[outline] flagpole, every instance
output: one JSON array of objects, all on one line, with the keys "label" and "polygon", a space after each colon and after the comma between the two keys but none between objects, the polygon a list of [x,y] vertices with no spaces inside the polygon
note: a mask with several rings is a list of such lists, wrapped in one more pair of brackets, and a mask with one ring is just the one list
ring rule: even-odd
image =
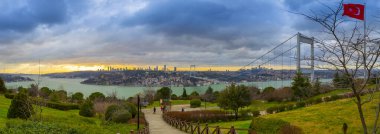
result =
[{"label": "flagpole", "polygon": [[363,64],[364,70],[364,78],[366,81],[368,77],[368,73],[370,72],[367,72],[366,63],[366,56],[367,58],[366,51],[366,31],[367,33],[366,26],[366,8],[365,10],[366,6],[366,3],[364,3],[364,22],[363,26],[364,24],[364,30],[363,28],[364,32],[364,41],[363,39],[364,43],[364,52],[363,52],[364,54],[363,59],[364,57],[363,61],[364,65]]}]

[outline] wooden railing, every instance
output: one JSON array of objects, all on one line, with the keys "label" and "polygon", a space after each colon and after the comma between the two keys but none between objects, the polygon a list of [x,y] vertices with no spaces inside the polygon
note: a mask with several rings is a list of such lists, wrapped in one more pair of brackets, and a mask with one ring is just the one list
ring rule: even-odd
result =
[{"label": "wooden railing", "polygon": [[235,128],[233,127],[235,126],[231,126],[231,128],[224,128],[217,126],[208,126],[208,124],[206,124],[203,126],[202,127],[199,123],[195,123],[184,121],[179,120],[169,116],[165,114],[163,114],[163,118],[167,123],[176,128],[187,133],[194,134],[224,134],[222,133],[231,134],[237,134],[237,131],[245,131],[249,134],[253,133],[253,131],[249,129]]}]

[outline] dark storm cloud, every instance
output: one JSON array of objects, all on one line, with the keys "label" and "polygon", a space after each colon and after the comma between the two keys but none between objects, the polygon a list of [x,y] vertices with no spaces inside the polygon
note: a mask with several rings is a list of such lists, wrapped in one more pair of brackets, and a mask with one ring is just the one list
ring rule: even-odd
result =
[{"label": "dark storm cloud", "polygon": [[62,23],[66,20],[67,16],[66,11],[67,10],[65,1],[41,0],[35,0],[31,1],[23,1],[26,3],[21,2],[18,4],[14,4],[10,1],[5,1],[1,3],[6,5],[1,6],[0,21],[0,31],[9,31],[7,30],[22,32],[27,32],[33,30],[37,26],[41,24],[54,25],[52,24]]},{"label": "dark storm cloud", "polygon": [[260,38],[264,37],[269,38],[276,38],[286,23],[281,7],[274,2],[268,1],[252,1],[248,0],[226,1],[219,2],[203,0],[181,1],[158,0],[150,3],[146,8],[138,12],[133,16],[126,19],[123,24],[126,26],[145,26],[148,31],[155,33],[163,33],[170,37],[187,36],[194,36],[202,38],[207,38],[226,41],[234,47],[237,47],[234,45],[243,46],[250,45],[256,47],[264,47],[266,44],[254,45],[254,43],[239,44],[234,42],[234,40],[245,38]]},{"label": "dark storm cloud", "polygon": [[[292,11],[306,13],[315,10],[323,9],[320,3],[326,2],[333,7],[340,1],[322,0],[317,1],[299,0],[172,0],[97,0],[91,1],[75,0],[6,0],[0,2],[0,52],[1,57],[0,62],[10,62],[15,63],[36,62],[40,58],[48,62],[57,64],[76,63],[141,64],[164,64],[168,63],[187,66],[187,64],[224,65],[244,65],[263,54],[289,37],[298,32],[311,36],[320,30],[319,26],[303,17],[289,12]],[[368,0],[369,6],[379,9],[379,3],[375,0]],[[374,14],[369,12],[369,16]]]}]

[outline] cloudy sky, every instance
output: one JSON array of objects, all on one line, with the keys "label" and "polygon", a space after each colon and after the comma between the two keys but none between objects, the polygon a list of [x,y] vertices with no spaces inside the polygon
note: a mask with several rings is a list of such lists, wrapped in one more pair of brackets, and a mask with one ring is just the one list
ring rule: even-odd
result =
[{"label": "cloudy sky", "polygon": [[[266,52],[279,43],[298,32],[311,36],[320,35],[320,27],[302,17],[288,12],[306,12],[323,10],[322,3],[335,7],[340,1],[326,0],[313,1],[309,0],[90,0],[1,0],[0,5],[0,65],[1,72],[24,73],[34,73],[38,71],[39,59],[43,72],[72,71],[102,68],[109,65],[118,66],[160,66],[165,65],[186,68],[193,64],[200,67],[221,69],[230,68],[238,68],[248,63]],[[376,0],[367,0],[367,15],[372,25],[377,25],[375,19],[376,13],[380,14],[380,2]],[[348,2],[363,3],[363,1],[346,1]]]}]

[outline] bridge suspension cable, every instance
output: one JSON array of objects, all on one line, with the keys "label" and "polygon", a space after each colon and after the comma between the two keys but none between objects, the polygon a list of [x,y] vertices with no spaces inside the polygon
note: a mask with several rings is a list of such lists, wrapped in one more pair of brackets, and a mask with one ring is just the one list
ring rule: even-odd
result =
[{"label": "bridge suspension cable", "polygon": [[258,61],[258,60],[262,58],[266,55],[270,53],[276,49],[277,48],[284,44],[293,38],[297,36],[297,34],[295,34],[293,35],[286,40],[282,42],[275,47],[270,50],[269,51],[258,58],[255,59],[251,62],[247,64],[241,68],[239,69],[241,70],[248,66],[249,66],[254,63]]}]

